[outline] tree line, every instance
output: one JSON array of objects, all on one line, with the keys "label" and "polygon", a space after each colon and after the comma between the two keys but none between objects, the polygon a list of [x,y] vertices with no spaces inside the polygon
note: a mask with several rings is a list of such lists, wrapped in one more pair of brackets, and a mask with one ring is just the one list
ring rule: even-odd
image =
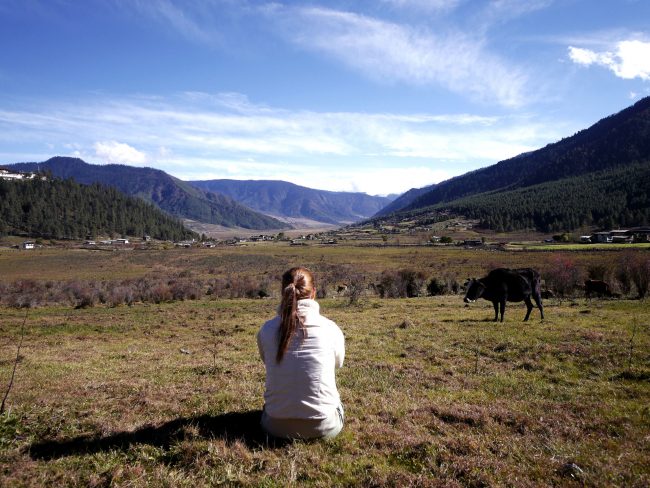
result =
[{"label": "tree line", "polygon": [[154,238],[164,240],[179,240],[197,237],[195,233],[185,228],[181,222],[159,210],[151,204],[137,198],[125,195],[114,188],[97,184],[85,185],[78,184],[72,179],[56,179],[48,176],[27,180],[0,180],[0,234],[11,234],[60,239],[79,239],[98,236],[138,236],[149,235]]},{"label": "tree line", "polygon": [[480,221],[480,226],[502,232],[530,229],[548,232],[570,231],[587,225],[605,229],[621,227],[646,226],[650,224],[650,161],[585,174],[560,180],[507,191],[487,192],[407,212],[401,212],[394,216],[404,220],[415,219],[422,225],[461,216]]}]

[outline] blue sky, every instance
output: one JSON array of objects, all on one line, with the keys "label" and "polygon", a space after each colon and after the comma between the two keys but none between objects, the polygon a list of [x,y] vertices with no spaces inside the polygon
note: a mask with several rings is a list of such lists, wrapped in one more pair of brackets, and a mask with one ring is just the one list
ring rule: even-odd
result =
[{"label": "blue sky", "polygon": [[55,155],[78,156],[91,163],[118,163],[159,168],[182,179],[280,179],[315,188],[385,194],[428,185],[555,142],[650,94],[650,0],[393,0],[323,1],[169,0],[0,0],[0,163],[44,160]]}]

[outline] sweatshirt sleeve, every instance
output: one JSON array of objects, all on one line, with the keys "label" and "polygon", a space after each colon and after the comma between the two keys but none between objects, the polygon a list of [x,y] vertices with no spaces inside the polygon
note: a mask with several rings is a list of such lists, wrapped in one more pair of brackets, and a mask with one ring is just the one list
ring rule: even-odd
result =
[{"label": "sweatshirt sleeve", "polygon": [[345,341],[344,336],[342,332],[338,326],[336,326],[335,341],[335,362],[336,368],[340,368],[343,366],[345,355]]},{"label": "sweatshirt sleeve", "polygon": [[262,348],[261,337],[261,330],[257,332],[256,338],[257,344],[260,357],[263,362],[265,361],[263,347]]}]

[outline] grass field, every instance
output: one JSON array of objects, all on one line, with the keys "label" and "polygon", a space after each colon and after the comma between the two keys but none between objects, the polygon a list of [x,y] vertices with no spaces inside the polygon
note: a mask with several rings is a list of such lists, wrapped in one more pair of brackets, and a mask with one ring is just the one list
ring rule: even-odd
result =
[{"label": "grass field", "polygon": [[[492,304],[483,301],[466,308],[460,295],[403,299],[362,298],[356,306],[341,297],[321,300],[323,314],[338,322],[346,336],[347,358],[337,377],[346,412],[345,430],[334,441],[272,443],[262,435],[257,424],[262,406],[264,368],[256,353],[255,334],[263,321],[275,314],[276,299],[203,300],[80,309],[50,305],[28,310],[0,308],[0,385],[3,394],[9,381],[24,320],[26,332],[5,414],[0,419],[0,486],[210,486],[219,484],[253,486],[649,486],[650,470],[650,304],[641,300],[546,301],[544,322],[535,309],[528,323],[521,322],[526,310],[521,304],[508,304],[505,323],[492,323]],[[211,273],[277,274],[290,264],[357,266],[369,273],[416,264],[432,263],[428,270],[475,274],[497,260],[515,267],[538,256],[527,252],[499,253],[399,249],[256,247],[166,253],[0,252],[0,277],[8,281],[27,276],[44,279],[110,279],[186,269],[198,276]],[[615,256],[609,253],[575,254],[574,259],[582,266]]]}]

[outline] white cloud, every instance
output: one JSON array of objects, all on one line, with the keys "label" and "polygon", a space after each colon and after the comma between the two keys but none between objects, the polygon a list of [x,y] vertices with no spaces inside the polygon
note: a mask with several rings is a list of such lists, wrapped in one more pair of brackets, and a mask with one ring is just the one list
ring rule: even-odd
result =
[{"label": "white cloud", "polygon": [[338,11],[322,8],[302,8],[284,11],[288,25],[282,30],[295,43],[306,49],[323,52],[370,77],[391,82],[399,82],[415,85],[439,85],[451,91],[486,101],[495,101],[502,105],[511,107],[522,105],[525,101],[525,88],[528,81],[525,73],[489,51],[483,41],[457,31],[438,34],[349,12]]},{"label": "white cloud", "polygon": [[97,142],[94,144],[95,154],[96,157],[106,163],[115,163],[133,165],[141,165],[147,163],[147,158],[146,154],[124,143],[120,143],[116,141],[105,141],[103,142]]},{"label": "white cloud", "polygon": [[569,46],[568,50],[569,58],[576,63],[585,66],[597,65],[605,67],[609,69],[618,77],[625,79],[630,79],[639,78],[645,81],[650,81],[650,42],[646,42],[638,40],[628,40],[618,42],[613,51],[606,51],[598,52],[588,49]]},{"label": "white cloud", "polygon": [[[123,99],[97,99],[53,104],[41,101],[30,102],[20,110],[0,110],[0,144],[6,152],[17,153],[16,147],[44,147],[53,155],[77,155],[92,163],[113,162],[157,167],[183,179],[201,179],[208,173],[214,178],[257,179],[284,179],[310,187],[334,190],[351,190],[356,187],[373,194],[402,191],[413,186],[421,186],[537,148],[575,131],[576,127],[512,116],[504,117],[468,114],[422,113],[374,113],[295,111],[255,104],[242,96],[195,94],[166,99],[146,97]],[[245,107],[240,110],[217,102],[224,99],[245,101],[233,105]]]},{"label": "white cloud", "polygon": [[[204,43],[214,43],[217,39],[216,31],[214,29],[205,27],[193,17],[197,17],[196,12],[191,12],[183,8],[176,6],[173,0],[157,0],[131,1],[127,0],[123,5],[124,7],[133,8],[145,15],[159,22],[169,25],[182,35],[189,39]],[[209,12],[204,9],[199,9],[204,17]]]},{"label": "white cloud", "polygon": [[382,0],[382,2],[390,5],[395,8],[404,9],[409,9],[423,11],[449,11],[454,9],[464,0]]}]

